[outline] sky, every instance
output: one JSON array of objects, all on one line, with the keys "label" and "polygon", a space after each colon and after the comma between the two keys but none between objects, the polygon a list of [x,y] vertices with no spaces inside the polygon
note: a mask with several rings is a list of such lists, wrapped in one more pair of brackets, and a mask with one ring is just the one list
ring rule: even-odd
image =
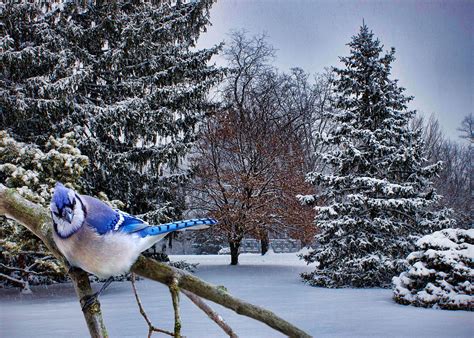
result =
[{"label": "sky", "polygon": [[415,97],[409,107],[425,115],[435,114],[447,135],[453,139],[458,139],[458,128],[464,116],[473,113],[474,77],[473,61],[474,57],[474,0],[462,1],[457,0],[433,1],[418,0],[408,1],[385,0],[381,1],[341,0],[218,0],[211,10],[211,27],[199,38],[198,47],[208,47],[227,39],[229,31],[244,29],[251,35],[266,33],[269,42],[277,49],[277,57],[274,64],[283,72],[293,67],[299,67],[310,73],[322,72],[325,67],[342,67],[338,57],[349,55],[347,44],[358,31],[363,20],[381,41],[386,51],[395,46],[396,52],[392,78],[399,79],[399,84],[406,89],[406,94]]}]

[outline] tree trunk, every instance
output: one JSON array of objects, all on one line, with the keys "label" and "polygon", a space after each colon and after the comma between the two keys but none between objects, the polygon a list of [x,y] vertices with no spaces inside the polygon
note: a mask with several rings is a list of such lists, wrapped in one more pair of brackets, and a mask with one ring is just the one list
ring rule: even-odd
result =
[{"label": "tree trunk", "polygon": [[269,248],[269,241],[268,234],[266,231],[265,233],[261,239],[260,241],[261,243],[261,255],[265,255]]},{"label": "tree trunk", "polygon": [[233,241],[229,242],[231,258],[231,265],[238,265],[238,260],[240,244],[240,241]]}]

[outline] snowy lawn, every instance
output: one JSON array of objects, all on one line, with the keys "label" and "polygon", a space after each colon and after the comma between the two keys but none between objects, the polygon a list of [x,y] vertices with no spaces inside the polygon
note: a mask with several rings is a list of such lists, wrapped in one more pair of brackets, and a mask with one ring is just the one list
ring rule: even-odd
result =
[{"label": "snowy lawn", "polygon": [[[185,260],[191,263],[200,263],[196,274],[205,280],[218,285],[223,285],[233,294],[251,302],[266,307],[315,336],[322,337],[474,337],[474,312],[426,309],[400,305],[393,303],[391,290],[379,289],[330,289],[309,287],[300,282],[298,274],[309,269],[293,254],[271,254],[263,257],[255,254],[243,254],[240,258],[241,266],[228,266],[229,256],[171,256],[172,260]],[[88,332],[71,284],[33,288],[34,295],[20,295],[16,290],[0,290],[0,337],[86,337]],[[146,324],[138,312],[129,281],[112,284],[101,299],[106,324],[111,337],[145,337],[147,332]],[[147,312],[156,326],[171,330],[173,322],[171,301],[167,288],[155,282],[143,280],[138,282],[138,289]],[[224,333],[183,295],[182,300],[183,334],[187,337],[224,337]],[[241,337],[281,337],[278,333],[258,322],[238,315],[217,305],[211,304],[225,319]]]}]

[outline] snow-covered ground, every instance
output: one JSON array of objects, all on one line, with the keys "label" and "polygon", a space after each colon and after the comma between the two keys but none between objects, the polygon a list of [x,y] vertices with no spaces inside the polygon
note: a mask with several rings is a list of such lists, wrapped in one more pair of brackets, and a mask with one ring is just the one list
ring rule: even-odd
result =
[{"label": "snow-covered ground", "polygon": [[[271,254],[263,257],[255,254],[243,254],[240,258],[241,266],[228,266],[229,256],[171,256],[172,260],[184,260],[200,264],[196,274],[201,278],[217,285],[223,285],[234,295],[267,308],[317,337],[474,337],[474,312],[452,311],[418,308],[396,304],[391,300],[392,290],[378,289],[328,289],[305,286],[297,276],[308,269],[294,254]],[[33,288],[34,295],[21,295],[15,290],[0,290],[0,337],[86,337],[88,332],[71,284]],[[144,320],[138,313],[129,282],[112,283],[101,299],[106,324],[111,337],[146,337],[147,330]],[[138,289],[147,312],[156,326],[171,330],[173,322],[172,310],[169,293],[166,287],[154,282],[143,280],[138,283]],[[183,334],[187,337],[225,337],[222,331],[183,295],[182,304]],[[216,305],[211,304],[225,319],[241,337],[280,337],[281,335],[262,324]]]}]

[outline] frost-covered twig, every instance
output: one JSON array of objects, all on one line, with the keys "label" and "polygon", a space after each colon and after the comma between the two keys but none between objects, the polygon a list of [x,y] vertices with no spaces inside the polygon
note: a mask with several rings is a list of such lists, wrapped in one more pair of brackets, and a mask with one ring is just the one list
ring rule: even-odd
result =
[{"label": "frost-covered twig", "polygon": [[236,338],[238,337],[232,329],[218,313],[216,312],[199,297],[189,291],[185,290],[180,291],[187,296],[194,304],[207,314],[210,319],[211,319],[220,327],[232,338]]},{"label": "frost-covered twig", "polygon": [[46,256],[36,261],[32,264],[24,269],[23,268],[13,267],[8,266],[2,263],[0,263],[0,267],[1,267],[8,270],[15,271],[23,272],[23,273],[27,274],[42,275],[46,273],[44,272],[39,272],[31,270],[32,269],[38,265],[42,261],[53,258],[50,256]]},{"label": "frost-covered twig", "polygon": [[151,337],[153,332],[158,332],[166,334],[171,336],[175,335],[171,332],[155,327],[150,320],[147,315],[144,309],[138,294],[135,283],[135,275],[133,272],[131,275],[131,281],[132,287],[138,307],[139,307],[140,314],[142,315],[146,322],[148,326],[148,338],[150,338]]},{"label": "frost-covered twig", "polygon": [[29,268],[25,269],[20,268],[16,267],[11,267],[6,265],[2,263],[0,263],[0,267],[1,267],[8,270],[12,271],[16,271],[21,272],[28,274],[33,274],[38,275],[45,274],[42,272],[30,271]]},{"label": "frost-covered twig", "polygon": [[26,281],[12,277],[8,275],[6,275],[2,273],[0,273],[0,278],[3,278],[11,281],[15,283],[20,284],[25,288],[27,287],[29,283]]},{"label": "frost-covered twig", "polygon": [[[16,253],[20,254],[33,255],[44,256],[51,257],[48,253],[44,252],[32,251],[19,251]],[[44,259],[47,257],[42,258]]]}]

